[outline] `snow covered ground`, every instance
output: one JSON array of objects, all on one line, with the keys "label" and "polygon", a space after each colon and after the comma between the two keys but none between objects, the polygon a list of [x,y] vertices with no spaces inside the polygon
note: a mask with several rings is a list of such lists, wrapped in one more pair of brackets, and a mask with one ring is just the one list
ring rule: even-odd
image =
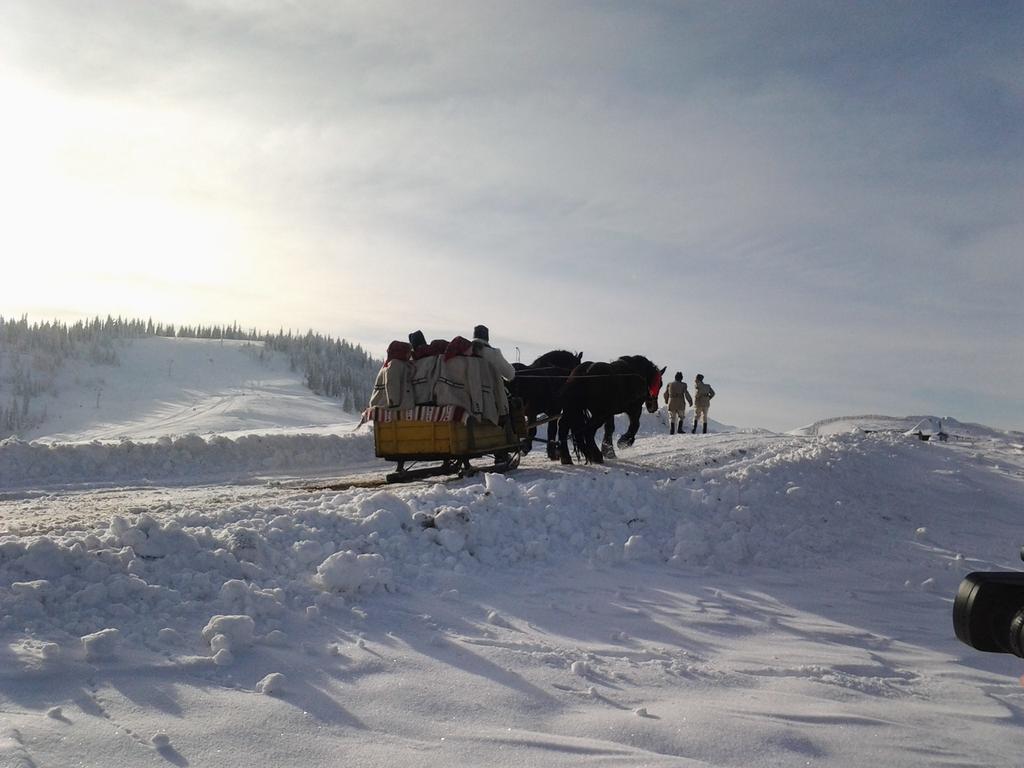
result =
[{"label": "snow covered ground", "polygon": [[383,473],[366,432],[298,435],[294,426],[263,438],[158,438],[147,430],[121,442],[45,445],[7,441],[0,454],[0,766],[596,765],[839,766],[1020,765],[1024,660],[975,652],[954,640],[949,612],[957,582],[969,570],[1016,567],[1024,476],[1022,435],[957,423],[950,443],[923,442],[900,434],[920,418],[892,419],[893,430],[864,432],[866,421],[854,416],[787,435],[739,430],[669,436],[658,415],[645,414],[638,442],[608,465],[562,467],[533,452],[513,474],[375,488],[324,489],[349,474]]}]

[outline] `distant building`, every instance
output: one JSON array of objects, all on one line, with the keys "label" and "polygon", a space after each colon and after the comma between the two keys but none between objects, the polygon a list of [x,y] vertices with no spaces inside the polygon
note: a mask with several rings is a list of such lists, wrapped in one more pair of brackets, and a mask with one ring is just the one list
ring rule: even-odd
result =
[{"label": "distant building", "polygon": [[934,436],[941,442],[947,442],[949,435],[943,428],[941,419],[927,417],[921,421],[911,429],[904,433],[907,436],[914,436],[923,441],[927,441]]}]

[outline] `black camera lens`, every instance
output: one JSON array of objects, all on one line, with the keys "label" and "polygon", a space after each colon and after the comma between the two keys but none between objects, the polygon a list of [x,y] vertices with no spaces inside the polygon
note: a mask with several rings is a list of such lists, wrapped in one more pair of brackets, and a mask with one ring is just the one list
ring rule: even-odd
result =
[{"label": "black camera lens", "polygon": [[1009,638],[1010,652],[1019,657],[1024,658],[1024,607],[1016,613],[1011,621],[1009,631]]},{"label": "black camera lens", "polygon": [[1011,653],[1024,659],[1024,573],[1014,572],[973,572],[962,580],[954,603],[953,614],[954,629],[958,639],[977,650],[1000,653]]}]

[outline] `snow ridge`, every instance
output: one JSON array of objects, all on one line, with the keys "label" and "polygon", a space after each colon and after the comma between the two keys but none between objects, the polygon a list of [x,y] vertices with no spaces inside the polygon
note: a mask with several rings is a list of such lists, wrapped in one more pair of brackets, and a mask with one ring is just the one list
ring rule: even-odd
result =
[{"label": "snow ridge", "polygon": [[[153,647],[165,625],[189,637],[214,614],[251,616],[262,634],[285,628],[284,618],[298,608],[339,605],[334,599],[396,589],[418,589],[436,582],[439,574],[521,567],[524,562],[581,558],[607,564],[636,560],[736,574],[749,567],[805,568],[846,559],[851,537],[887,549],[890,519],[859,486],[877,463],[880,440],[896,461],[909,462],[917,447],[908,442],[865,436],[840,439],[785,439],[754,460],[740,459],[653,481],[629,471],[578,467],[574,472],[486,475],[482,481],[302,495],[283,505],[246,504],[217,512],[183,509],[167,517],[115,515],[104,530],[8,540],[0,545],[0,594],[6,610],[0,628],[24,627],[62,643],[114,626],[130,642]],[[171,450],[204,450],[205,441],[191,440]]]},{"label": "snow ridge", "polygon": [[91,514],[35,527],[27,514],[0,537],[0,705],[12,729],[0,733],[0,762],[97,765],[117,751],[124,764],[263,764],[307,766],[346,760],[366,765],[565,765],[568,759],[623,765],[789,765],[815,761],[855,768],[869,751],[878,764],[914,766],[951,757],[964,764],[1016,765],[1017,659],[973,659],[966,665],[949,626],[949,598],[965,571],[1012,566],[1024,457],[1017,443],[927,443],[890,432],[815,437],[766,434],[650,435],[604,466],[563,467],[531,454],[516,473],[373,489],[313,492],[275,485],[237,492],[227,487],[72,492]]},{"label": "snow ridge", "polygon": [[258,473],[276,473],[300,468],[306,471],[329,469],[373,459],[372,434],[365,431],[358,434],[336,435],[246,435],[234,439],[224,436],[203,437],[193,434],[175,438],[163,437],[151,442],[124,440],[118,442],[52,443],[26,442],[11,437],[0,442],[0,488],[38,487],[46,484],[91,483],[134,483],[154,481],[198,481]]}]

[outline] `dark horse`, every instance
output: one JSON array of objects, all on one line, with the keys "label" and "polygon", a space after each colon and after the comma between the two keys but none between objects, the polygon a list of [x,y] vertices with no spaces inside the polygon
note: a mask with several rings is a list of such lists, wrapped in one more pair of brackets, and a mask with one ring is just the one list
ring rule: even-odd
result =
[{"label": "dark horse", "polygon": [[597,430],[602,424],[605,428],[602,447],[613,456],[612,441],[615,414],[624,413],[629,417],[629,428],[618,440],[619,447],[632,445],[639,426],[639,420],[644,404],[651,413],[657,412],[664,368],[660,368],[643,356],[624,356],[610,363],[598,362],[582,363],[573,370],[562,391],[563,414],[559,430],[559,444],[562,464],[572,464],[567,442],[570,429],[577,448],[582,450],[588,461],[603,463],[604,453],[596,445],[595,438]]},{"label": "dark horse", "polygon": [[[515,364],[516,376],[508,385],[510,394],[523,400],[525,413],[529,422],[534,422],[541,413],[549,417],[558,417],[562,411],[560,395],[563,387],[572,371],[579,365],[582,359],[582,353],[573,353],[563,350],[554,350],[539,356],[530,366]],[[556,436],[557,422],[553,420],[548,422],[547,454],[550,459],[557,458],[556,450],[557,446]],[[537,431],[534,425],[530,430],[530,446]]]}]

